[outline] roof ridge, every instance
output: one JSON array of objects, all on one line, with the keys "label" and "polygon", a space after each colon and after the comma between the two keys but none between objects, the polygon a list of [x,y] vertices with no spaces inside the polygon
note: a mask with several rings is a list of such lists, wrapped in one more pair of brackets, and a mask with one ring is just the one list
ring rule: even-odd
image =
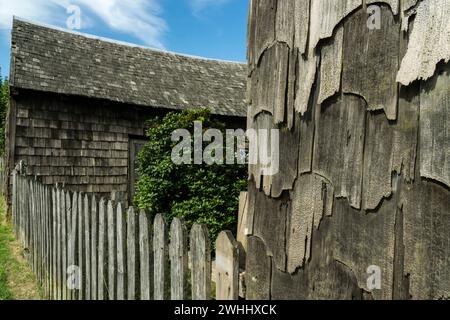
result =
[{"label": "roof ridge", "polygon": [[247,63],[236,61],[224,60],[205,57],[181,53],[171,51],[162,49],[154,48],[129,42],[123,41],[105,37],[95,35],[78,31],[71,30],[56,26],[44,23],[34,21],[16,16],[13,16],[13,22],[18,21],[30,24],[37,26],[54,30],[83,37],[90,39],[97,40],[123,46],[138,48],[145,50],[166,54],[188,58],[198,60],[225,63],[241,65],[245,65]]}]

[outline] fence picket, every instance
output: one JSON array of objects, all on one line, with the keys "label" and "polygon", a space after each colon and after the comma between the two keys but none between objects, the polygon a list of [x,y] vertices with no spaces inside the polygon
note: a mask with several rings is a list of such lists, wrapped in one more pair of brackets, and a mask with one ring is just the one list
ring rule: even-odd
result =
[{"label": "fence picket", "polygon": [[97,295],[98,300],[105,300],[107,297],[106,284],[107,276],[107,258],[106,254],[107,250],[107,221],[106,212],[107,212],[105,200],[104,198],[100,198],[99,207],[98,241],[98,297]]},{"label": "fence picket", "polygon": [[234,237],[230,231],[222,231],[219,235],[216,241],[216,263],[215,267],[216,271],[216,300],[237,300],[239,295],[239,290],[238,286],[239,282],[239,257],[238,244]]},{"label": "fence picket", "polygon": [[84,271],[85,287],[84,285],[85,300],[91,300],[91,253],[90,249],[91,243],[90,236],[90,214],[91,210],[90,205],[89,198],[87,194],[85,194],[83,199],[84,227],[84,248],[85,252],[84,267]]},{"label": "fence picket", "polygon": [[57,218],[57,284],[58,300],[63,300],[63,289],[62,285],[63,281],[63,268],[62,261],[63,263],[62,244],[62,222],[61,199],[61,189],[57,187],[56,200],[56,204],[57,210],[56,208]]},{"label": "fence picket", "polygon": [[85,237],[84,230],[84,214],[83,197],[83,193],[78,193],[77,207],[78,211],[77,217],[78,223],[77,231],[78,231],[77,247],[78,263],[79,276],[78,293],[78,300],[85,300],[85,291],[84,293],[85,287],[85,261],[84,257],[85,253],[84,246],[85,245],[84,238]]},{"label": "fence picket", "polygon": [[183,219],[175,218],[172,221],[170,229],[170,241],[169,250],[171,274],[171,300],[183,300],[186,298],[187,288],[188,261],[187,242],[187,229]]},{"label": "fence picket", "polygon": [[154,220],[153,232],[154,270],[154,300],[167,300],[169,291],[169,282],[168,275],[169,277],[168,262],[168,239],[167,226],[162,214],[157,214]]},{"label": "fence picket", "polygon": [[116,216],[116,220],[117,232],[116,231],[117,239],[117,285],[116,300],[125,300],[126,291],[125,293],[126,283],[126,241],[124,216],[121,203],[118,203],[117,206]]},{"label": "fence picket", "polygon": [[67,228],[67,224],[66,201],[66,194],[64,190],[60,190],[59,203],[61,222],[61,242],[60,240],[61,246],[61,286],[62,290],[61,299],[63,300],[67,300],[67,287],[66,283],[67,275],[67,232],[66,234]]},{"label": "fence picket", "polygon": [[98,284],[97,280],[98,264],[98,224],[98,206],[97,201],[95,196],[92,196],[91,203],[91,252],[91,300],[98,300],[98,288],[97,290]]},{"label": "fence picket", "polygon": [[108,292],[108,300],[115,300],[116,280],[116,241],[115,208],[113,202],[109,199],[107,207],[108,241],[108,288],[107,286]]},{"label": "fence picket", "polygon": [[80,286],[80,278],[81,274],[79,273],[78,254],[78,221],[79,217],[78,200],[79,196],[77,192],[72,193],[71,206],[71,230],[69,252],[69,263],[72,268],[71,272],[72,278],[70,294],[70,300],[77,300],[78,298]]},{"label": "fence picket", "polygon": [[56,195],[57,193],[56,188],[52,188],[52,240],[53,238],[52,245],[52,267],[53,299],[56,300],[58,299],[58,290],[57,285],[58,287],[57,258],[58,258],[57,253],[57,238],[58,240],[57,233],[57,214]]},{"label": "fence picket", "polygon": [[129,207],[127,217],[127,300],[136,300],[136,294],[138,291],[136,278],[138,271],[138,266],[139,262],[137,259],[137,240],[136,242],[137,228],[136,214],[133,207]]},{"label": "fence picket", "polygon": [[211,252],[209,234],[206,226],[195,223],[191,229],[190,238],[191,262],[191,272],[192,300],[209,300],[211,297]]},{"label": "fence picket", "polygon": [[148,219],[148,215],[145,210],[141,210],[139,217],[139,240],[140,274],[140,300],[149,300],[152,298],[153,290],[152,280],[153,270],[153,262],[152,231],[151,226]]}]

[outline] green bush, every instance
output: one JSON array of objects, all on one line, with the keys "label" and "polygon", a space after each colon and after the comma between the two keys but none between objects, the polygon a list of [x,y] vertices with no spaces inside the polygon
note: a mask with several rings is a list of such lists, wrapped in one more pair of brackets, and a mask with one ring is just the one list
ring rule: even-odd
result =
[{"label": "green bush", "polygon": [[175,217],[182,217],[187,223],[189,228],[194,222],[202,223],[207,225],[213,240],[221,230],[236,230],[237,214],[239,202],[239,193],[246,188],[247,180],[247,170],[245,165],[237,165],[216,164],[208,165],[182,164],[178,165],[173,163],[171,158],[172,148],[179,143],[171,140],[173,130],[186,128],[191,134],[193,141],[194,121],[201,121],[203,126],[203,132],[209,128],[214,128],[225,132],[225,125],[213,119],[208,110],[201,109],[168,113],[163,119],[157,118],[149,121],[149,127],[147,134],[149,141],[143,148],[138,156],[138,171],[139,177],[135,199],[136,205],[140,208],[147,209],[153,217],[158,213],[164,214],[168,221]]},{"label": "green bush", "polygon": [[3,80],[0,76],[0,156],[4,154],[5,150],[5,125],[6,117],[9,101],[9,85],[7,79]]}]

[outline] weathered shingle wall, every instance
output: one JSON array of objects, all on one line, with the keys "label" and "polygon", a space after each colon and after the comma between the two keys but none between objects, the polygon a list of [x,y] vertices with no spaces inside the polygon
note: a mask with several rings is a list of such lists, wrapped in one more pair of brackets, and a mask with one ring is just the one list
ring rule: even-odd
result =
[{"label": "weathered shingle wall", "polygon": [[238,63],[226,62],[196,58],[103,40],[38,25],[15,19],[13,23],[12,38],[12,59],[10,79],[14,87],[41,91],[106,99],[113,101],[145,106],[178,109],[206,107],[211,109],[214,114],[246,117],[246,65]]},{"label": "weathered shingle wall", "polygon": [[27,92],[14,97],[17,110],[15,149],[15,164],[22,159],[26,167],[25,171],[27,175],[36,175],[46,184],[64,183],[69,189],[74,190],[105,195],[113,191],[126,193],[128,186],[128,146],[129,136],[144,136],[145,120],[156,114],[156,110],[143,110],[124,105],[102,102],[97,100],[77,98],[69,98],[56,95],[33,92]]}]

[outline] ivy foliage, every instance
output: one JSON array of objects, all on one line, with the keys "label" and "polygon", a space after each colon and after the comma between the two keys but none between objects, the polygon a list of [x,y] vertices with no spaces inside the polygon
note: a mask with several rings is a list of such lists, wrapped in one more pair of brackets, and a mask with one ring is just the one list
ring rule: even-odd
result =
[{"label": "ivy foliage", "polygon": [[[193,151],[194,129],[194,121],[202,121],[203,132],[210,128],[218,129],[225,133],[225,124],[213,119],[209,111],[205,109],[197,109],[178,112],[170,112],[163,118],[150,119],[147,134],[149,140],[138,155],[138,178],[135,202],[139,208],[148,210],[152,216],[162,212],[169,222],[175,217],[183,217],[189,228],[195,222],[206,224],[213,240],[221,230],[235,230],[236,226],[240,192],[246,189],[247,182],[247,169],[245,165],[214,164],[210,165],[182,164],[177,165],[171,160],[172,148],[179,143],[171,140],[174,129],[187,129],[191,135],[191,145]],[[209,144],[204,142],[203,147]]]}]

